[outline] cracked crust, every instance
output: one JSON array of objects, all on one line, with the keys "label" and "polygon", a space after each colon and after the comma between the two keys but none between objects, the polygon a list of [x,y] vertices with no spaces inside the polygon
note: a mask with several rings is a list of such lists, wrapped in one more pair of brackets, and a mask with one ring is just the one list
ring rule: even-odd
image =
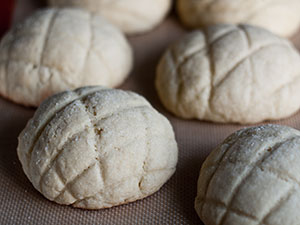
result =
[{"label": "cracked crust", "polygon": [[25,173],[36,189],[49,199],[61,204],[65,204],[88,209],[100,209],[114,206],[146,197],[157,191],[174,173],[177,162],[177,146],[172,128],[167,119],[160,114],[142,97],[134,93],[94,86],[83,88],[58,94],[43,102],[33,117],[19,136],[18,155]]},{"label": "cracked crust", "polygon": [[170,0],[114,0],[116,1],[110,0],[87,0],[83,1],[73,0],[48,0],[49,5],[56,7],[77,7],[82,8],[101,15],[109,21],[115,25],[127,34],[135,34],[147,32],[155,27],[164,19],[166,15],[170,10],[172,1]]},{"label": "cracked crust", "polygon": [[211,153],[202,166],[198,182],[198,192],[195,201],[195,208],[199,216],[203,221],[207,225],[244,224],[244,225],[257,224],[281,224],[292,225],[299,224],[300,218],[297,209],[300,205],[300,176],[298,171],[300,156],[299,148],[300,144],[300,131],[291,128],[277,125],[265,125],[263,126],[248,128],[238,131],[230,136]]},{"label": "cracked crust", "polygon": [[177,0],[177,10],[182,21],[187,27],[197,28],[209,25],[218,24],[239,24],[241,23],[255,25],[269,30],[279,35],[287,37],[293,35],[299,29],[300,21],[300,17],[299,13],[300,7],[300,2],[297,0],[266,0],[262,1],[260,0],[238,0],[234,1],[230,0],[202,0],[198,1],[192,0]]},{"label": "cracked crust", "polygon": [[165,107],[177,116],[188,119],[193,118],[218,122],[232,122],[244,124],[284,118],[290,116],[298,110],[300,106],[299,98],[300,92],[300,56],[291,43],[270,33],[263,29],[247,25],[220,25],[210,27],[202,31],[198,30],[187,35],[184,39],[170,47],[163,56],[157,68],[156,87],[160,98]]},{"label": "cracked crust", "polygon": [[103,85],[109,87],[115,87],[121,84],[130,72],[132,65],[133,58],[131,48],[124,36],[120,31],[98,16],[79,9],[46,9],[37,12],[22,23],[15,27],[6,34],[0,44],[0,94],[5,97],[15,102],[29,106],[37,106],[46,98],[56,93],[67,90],[89,85]]}]

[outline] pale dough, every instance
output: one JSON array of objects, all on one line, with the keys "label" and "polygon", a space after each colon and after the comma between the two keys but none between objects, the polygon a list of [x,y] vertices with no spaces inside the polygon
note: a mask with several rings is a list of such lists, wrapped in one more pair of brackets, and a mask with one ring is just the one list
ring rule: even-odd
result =
[{"label": "pale dough", "polygon": [[23,22],[15,27],[6,34],[0,44],[0,94],[18,103],[30,106],[37,106],[46,98],[51,95],[65,90],[72,89],[87,85],[102,85],[110,87],[114,87],[120,85],[128,75],[132,67],[133,56],[131,48],[124,36],[119,30],[98,16],[79,9],[49,9],[38,11]]},{"label": "pale dough", "polygon": [[76,207],[91,209],[99,209],[118,205],[130,202],[149,196],[158,190],[172,175],[175,171],[178,152],[173,130],[168,120],[154,109],[144,98],[134,93],[111,89],[107,89],[95,86],[64,92],[54,96],[42,103],[33,117],[19,136],[18,155],[25,173],[36,189],[42,193],[46,198],[61,204],[72,205]]},{"label": "pale dough", "polygon": [[177,6],[178,12],[184,24],[190,27],[199,27],[221,23],[236,24],[243,23],[255,25],[263,27],[279,35],[286,36],[290,36],[298,31],[300,23],[300,0],[177,0]]},{"label": "pale dough", "polygon": [[300,202],[300,131],[291,128],[277,125],[265,125],[263,126],[248,128],[238,131],[231,135],[210,154],[202,166],[198,182],[198,191],[195,203],[195,208],[198,214],[205,225],[256,225],[260,224],[277,225],[300,225],[300,214],[299,214]]},{"label": "pale dough", "polygon": [[143,33],[152,29],[160,23],[164,18],[170,9],[172,1],[170,0],[83,0],[48,0],[50,5],[56,7],[76,7],[83,8],[101,15],[121,29],[124,32],[128,34],[134,34]]},{"label": "pale dough", "polygon": [[159,96],[165,107],[178,116],[188,119],[192,118],[220,122],[255,123],[270,119],[278,119],[288,117],[297,111],[300,106],[300,57],[298,52],[289,41],[278,37],[261,28],[245,25],[218,25],[190,33],[181,40],[170,47],[163,56],[157,68],[156,85]]}]

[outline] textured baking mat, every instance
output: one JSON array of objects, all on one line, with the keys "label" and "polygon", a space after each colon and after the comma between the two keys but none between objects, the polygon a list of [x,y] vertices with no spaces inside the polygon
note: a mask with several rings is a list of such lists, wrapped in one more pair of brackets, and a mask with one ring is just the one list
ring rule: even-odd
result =
[{"label": "textured baking mat", "polygon": [[[154,88],[155,67],[165,48],[172,42],[179,39],[187,32],[182,28],[173,14],[162,24],[158,28],[147,34],[129,38],[135,52],[135,66],[130,76],[120,88],[134,91],[146,97],[156,109],[168,117],[174,128],[179,148],[179,160],[176,173],[157,193],[143,200],[113,208],[95,211],[77,209],[67,206],[62,206],[47,200],[37,191],[33,187],[24,174],[16,154],[17,140],[18,135],[24,127],[27,121],[34,114],[34,109],[26,108],[12,103],[0,97],[0,224],[108,224],[188,224],[202,224],[194,210],[193,206],[196,193],[196,186],[199,170],[205,158],[213,148],[232,132],[244,126],[217,124],[192,120],[181,120],[168,113],[160,103]],[[39,1],[19,0],[15,13],[15,22],[21,20],[40,5]],[[288,125],[300,129],[300,112],[287,119],[275,122],[279,124]],[[300,49],[300,32],[291,39]]]}]

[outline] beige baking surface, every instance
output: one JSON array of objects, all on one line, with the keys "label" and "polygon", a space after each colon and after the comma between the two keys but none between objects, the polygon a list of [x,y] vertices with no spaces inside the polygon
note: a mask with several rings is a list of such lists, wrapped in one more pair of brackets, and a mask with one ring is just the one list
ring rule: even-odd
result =
[{"label": "beige baking surface", "polygon": [[[169,118],[174,128],[179,146],[179,161],[176,173],[167,184],[163,186],[161,190],[148,198],[129,204],[114,208],[96,211],[88,211],[60,205],[49,201],[36,191],[25,176],[16,155],[17,136],[24,127],[27,121],[34,114],[34,109],[25,108],[0,98],[0,224],[110,224],[114,225],[119,224],[202,224],[194,211],[193,204],[196,193],[196,184],[199,170],[204,159],[215,146],[233,131],[241,128],[241,126],[233,125],[223,125],[204,122],[178,119],[166,112],[159,101],[154,88],[154,83],[155,68],[160,56],[169,43],[180,38],[186,32],[180,26],[175,16],[170,16],[162,25],[152,32],[145,35],[129,38],[135,50],[135,67],[129,78],[120,88],[135,91],[143,95],[161,112]],[[24,0],[19,0],[16,21],[20,21],[36,7],[37,3]],[[275,123],[287,125],[300,129],[300,111],[295,116]],[[300,49],[300,33],[292,39]]]}]

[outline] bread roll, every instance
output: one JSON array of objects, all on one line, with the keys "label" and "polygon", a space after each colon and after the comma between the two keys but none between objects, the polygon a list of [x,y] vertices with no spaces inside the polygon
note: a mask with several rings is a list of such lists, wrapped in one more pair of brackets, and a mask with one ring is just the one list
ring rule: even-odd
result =
[{"label": "bread roll", "polygon": [[299,187],[300,181],[300,131],[291,128],[277,125],[265,125],[263,126],[248,128],[238,131],[231,135],[210,154],[202,166],[198,182],[198,191],[195,203],[195,209],[205,225],[233,225],[237,224],[250,225],[257,224],[280,225],[300,225],[300,219],[299,209],[300,205],[300,191]]},{"label": "bread roll", "polygon": [[157,191],[172,175],[175,171],[178,152],[173,130],[168,120],[160,114],[142,97],[134,93],[94,86],[64,92],[51,97],[41,104],[34,116],[28,123],[26,127],[19,136],[18,155],[25,173],[35,188],[47,198],[60,204],[64,204],[87,209],[100,209],[123,204],[147,197]]},{"label": "bread roll", "polygon": [[300,107],[300,57],[298,52],[289,41],[278,37],[263,29],[247,25],[216,25],[203,30],[194,31],[172,46],[166,51],[157,68],[156,87],[160,98],[165,107],[177,116],[187,119],[198,119],[224,123],[231,122],[245,124],[257,123],[266,120],[274,120],[287,117],[295,113]]},{"label": "bread roll", "polygon": [[118,29],[98,16],[82,10],[76,9],[47,9],[38,11],[23,22],[12,29],[5,35],[0,44],[0,94],[18,103],[29,106],[37,106],[46,98],[54,94],[62,91],[76,88],[88,85],[103,85],[109,87],[115,87],[121,84],[129,73],[132,67],[133,56],[131,48],[124,36]]}]

